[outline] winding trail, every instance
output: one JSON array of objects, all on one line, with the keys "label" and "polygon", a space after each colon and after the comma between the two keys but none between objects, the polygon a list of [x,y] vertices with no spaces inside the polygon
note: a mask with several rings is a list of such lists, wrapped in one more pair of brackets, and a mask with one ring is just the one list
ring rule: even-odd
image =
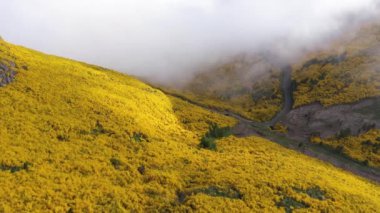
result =
[{"label": "winding trail", "polygon": [[284,100],[284,102],[282,110],[273,117],[272,120],[266,123],[270,126],[271,126],[275,125],[278,121],[289,113],[292,109],[294,101],[293,97],[292,78],[291,80],[292,68],[289,66],[285,66],[282,70],[281,85],[281,89],[283,94]]},{"label": "winding trail", "polygon": [[379,184],[380,184],[380,169],[369,167],[359,163],[352,159],[342,154],[338,154],[333,150],[326,147],[315,144],[307,140],[303,140],[303,141],[291,139],[282,134],[273,131],[269,128],[290,112],[293,106],[293,92],[291,76],[291,68],[287,66],[283,68],[281,87],[284,98],[284,102],[282,110],[270,121],[266,122],[257,122],[233,112],[232,111],[210,106],[197,102],[178,94],[167,92],[158,88],[157,89],[168,95],[178,98],[192,104],[213,112],[238,119],[238,124],[232,128],[232,133],[238,137],[246,137],[254,135],[262,137],[281,145],[287,148],[331,164],[334,166],[350,172]]}]

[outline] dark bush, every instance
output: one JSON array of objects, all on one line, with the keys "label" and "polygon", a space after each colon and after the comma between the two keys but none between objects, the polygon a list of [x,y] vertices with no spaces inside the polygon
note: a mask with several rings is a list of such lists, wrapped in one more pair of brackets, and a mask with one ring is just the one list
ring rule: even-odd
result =
[{"label": "dark bush", "polygon": [[230,135],[231,134],[230,127],[219,127],[218,124],[214,123],[211,123],[209,130],[206,134],[207,137],[220,138],[226,137]]},{"label": "dark bush", "polygon": [[140,132],[134,132],[132,138],[135,142],[137,142],[148,141],[148,137],[144,134]]},{"label": "dark bush", "polygon": [[107,131],[106,131],[102,124],[98,121],[97,121],[94,129],[91,130],[91,134],[97,135],[101,134],[105,134],[109,132]]},{"label": "dark bush", "polygon": [[70,139],[68,135],[58,135],[57,138],[59,141],[69,141],[69,139]]},{"label": "dark bush", "polygon": [[122,164],[120,160],[116,158],[114,158],[114,157],[110,159],[111,164],[113,165],[115,169],[120,169],[120,168]]},{"label": "dark bush", "polygon": [[203,148],[212,150],[216,150],[216,145],[215,138],[206,136],[204,136],[201,138],[200,147]]},{"label": "dark bush", "polygon": [[209,127],[209,131],[201,138],[201,141],[199,145],[202,148],[213,150],[216,150],[217,148],[216,143],[216,139],[217,139],[229,136],[231,134],[230,127],[219,127],[218,124],[214,123],[211,123]]},{"label": "dark bush", "polygon": [[138,169],[137,169],[140,174],[143,175],[144,175],[146,170],[144,165],[140,165],[142,166],[138,167]]},{"label": "dark bush", "polygon": [[23,170],[29,171],[29,169],[32,164],[28,162],[24,162],[21,166],[13,166],[12,164],[12,166],[1,164],[0,166],[0,170],[5,171],[9,170],[12,174],[13,173]]},{"label": "dark bush", "polygon": [[177,191],[176,195],[177,193],[177,199],[179,203],[184,203],[186,201],[186,197],[187,197],[186,193],[182,191]]}]

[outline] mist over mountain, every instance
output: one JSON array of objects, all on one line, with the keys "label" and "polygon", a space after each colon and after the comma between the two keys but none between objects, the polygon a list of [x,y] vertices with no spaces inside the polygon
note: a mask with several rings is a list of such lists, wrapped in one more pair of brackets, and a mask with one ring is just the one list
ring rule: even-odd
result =
[{"label": "mist over mountain", "polygon": [[249,54],[253,52],[266,52],[281,61],[295,60],[299,55],[311,50],[328,46],[329,41],[340,35],[349,26],[351,30],[357,24],[376,18],[379,8],[379,0],[364,0],[360,1],[344,0],[337,2],[325,0],[304,1],[300,0],[282,1],[278,0],[258,1],[239,0],[235,1],[207,0],[188,1],[180,0],[141,1],[133,0],[84,0],[80,1],[70,0],[65,1],[39,0],[34,1],[20,0],[2,2],[3,11],[0,16],[1,34],[6,40],[51,53],[98,64],[162,82],[168,82],[189,78],[194,72],[242,53]]}]

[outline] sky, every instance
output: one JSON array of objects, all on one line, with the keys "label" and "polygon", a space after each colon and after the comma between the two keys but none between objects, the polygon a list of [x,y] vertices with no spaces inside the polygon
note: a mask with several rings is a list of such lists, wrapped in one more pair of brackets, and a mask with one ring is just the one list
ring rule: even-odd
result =
[{"label": "sky", "polygon": [[115,69],[119,71],[163,82],[175,81],[181,78],[189,78],[204,66],[211,65],[243,53],[266,51],[285,60],[296,57],[300,50],[311,50],[323,44],[343,31],[346,27],[375,16],[379,13],[379,0],[268,0],[133,0],[0,0],[1,9],[0,18],[0,35],[7,41],[45,52]]}]

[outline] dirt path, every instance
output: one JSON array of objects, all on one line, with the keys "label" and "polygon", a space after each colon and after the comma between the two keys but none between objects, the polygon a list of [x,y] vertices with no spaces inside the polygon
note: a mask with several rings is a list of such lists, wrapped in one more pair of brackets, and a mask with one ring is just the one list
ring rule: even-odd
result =
[{"label": "dirt path", "polygon": [[290,66],[287,66],[282,69],[281,88],[283,95],[284,99],[284,103],[281,111],[274,116],[271,121],[267,122],[268,125],[271,126],[275,125],[278,121],[288,114],[292,109],[294,101],[293,98],[293,94],[292,81],[291,76],[292,70]]}]

